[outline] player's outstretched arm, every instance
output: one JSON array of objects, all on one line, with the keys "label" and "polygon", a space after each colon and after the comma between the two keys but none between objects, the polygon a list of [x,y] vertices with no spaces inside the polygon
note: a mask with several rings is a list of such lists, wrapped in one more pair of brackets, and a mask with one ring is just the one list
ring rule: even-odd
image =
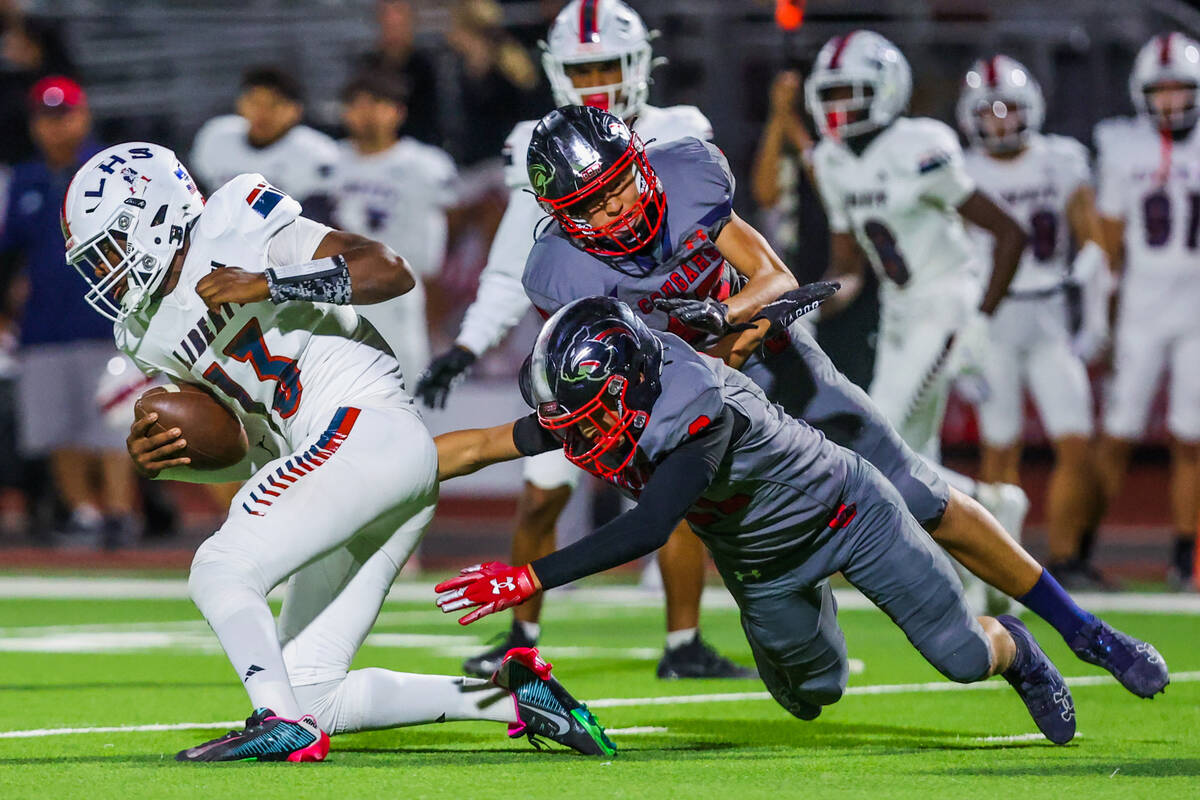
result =
[{"label": "player's outstretched arm", "polygon": [[1023,228],[1011,215],[977,189],[958,206],[958,212],[967,221],[991,233],[995,241],[992,271],[984,297],[979,309],[984,314],[991,315],[1002,301],[1015,274],[1028,238]]},{"label": "player's outstretched arm", "polygon": [[516,421],[484,429],[469,429],[449,432],[433,438],[439,455],[439,481],[469,474],[492,464],[514,460],[523,456],[532,456],[562,447],[560,441],[538,424],[536,415],[531,414]]}]

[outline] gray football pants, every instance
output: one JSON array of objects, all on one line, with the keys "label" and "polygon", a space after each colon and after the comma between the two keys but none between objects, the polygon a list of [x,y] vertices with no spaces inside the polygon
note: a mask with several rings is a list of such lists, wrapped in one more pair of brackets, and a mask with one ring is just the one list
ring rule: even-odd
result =
[{"label": "gray football pants", "polygon": [[771,401],[783,407],[788,414],[817,428],[830,440],[857,453],[877,468],[900,493],[909,511],[926,530],[932,530],[939,524],[949,499],[949,486],[901,438],[864,391],[846,378],[834,365],[801,323],[796,322],[788,330],[787,335],[768,338],[759,352],[746,362],[742,372],[759,386]]},{"label": "gray football pants", "polygon": [[722,570],[725,581],[740,607],[742,624],[763,681],[775,700],[800,719],[813,719],[823,706],[838,701],[846,688],[848,673],[845,639],[836,619],[837,606],[826,578],[839,571],[903,630],[909,640],[936,669],[949,679],[969,684],[987,676],[992,659],[989,641],[964,600],[961,584],[948,558],[908,512],[897,490],[861,460],[848,483],[844,503],[856,505],[857,514],[843,529],[825,529],[804,562],[776,577],[761,582],[738,583],[732,570]]}]

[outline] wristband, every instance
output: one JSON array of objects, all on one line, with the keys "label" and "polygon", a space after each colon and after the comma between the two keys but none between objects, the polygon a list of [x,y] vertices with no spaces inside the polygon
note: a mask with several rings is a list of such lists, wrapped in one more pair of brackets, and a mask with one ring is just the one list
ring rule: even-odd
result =
[{"label": "wristband", "polygon": [[270,300],[277,304],[293,300],[329,303],[343,305],[351,303],[351,281],[347,263],[342,255],[335,255],[327,258],[265,270]]}]

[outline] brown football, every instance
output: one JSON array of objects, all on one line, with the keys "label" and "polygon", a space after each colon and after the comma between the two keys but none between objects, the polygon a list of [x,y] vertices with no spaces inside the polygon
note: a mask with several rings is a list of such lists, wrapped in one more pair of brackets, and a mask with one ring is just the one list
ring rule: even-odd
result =
[{"label": "brown football", "polygon": [[148,437],[178,427],[188,444],[179,455],[191,458],[190,468],[200,470],[217,470],[235,465],[243,459],[248,451],[247,435],[238,418],[224,405],[202,387],[190,383],[150,388],[135,403],[135,415],[139,419],[154,411],[159,417],[147,432]]}]

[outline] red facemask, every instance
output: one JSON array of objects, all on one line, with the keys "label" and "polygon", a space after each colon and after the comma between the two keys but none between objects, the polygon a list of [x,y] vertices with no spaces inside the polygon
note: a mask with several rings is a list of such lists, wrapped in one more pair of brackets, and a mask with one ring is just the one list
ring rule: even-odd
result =
[{"label": "red facemask", "polygon": [[575,411],[567,413],[557,402],[541,403],[537,412],[540,425],[553,433],[563,441],[565,455],[571,463],[618,486],[639,491],[645,480],[637,466],[637,439],[649,421],[648,413],[630,408],[625,401],[627,382],[623,377],[615,375],[608,379],[594,398]]}]

